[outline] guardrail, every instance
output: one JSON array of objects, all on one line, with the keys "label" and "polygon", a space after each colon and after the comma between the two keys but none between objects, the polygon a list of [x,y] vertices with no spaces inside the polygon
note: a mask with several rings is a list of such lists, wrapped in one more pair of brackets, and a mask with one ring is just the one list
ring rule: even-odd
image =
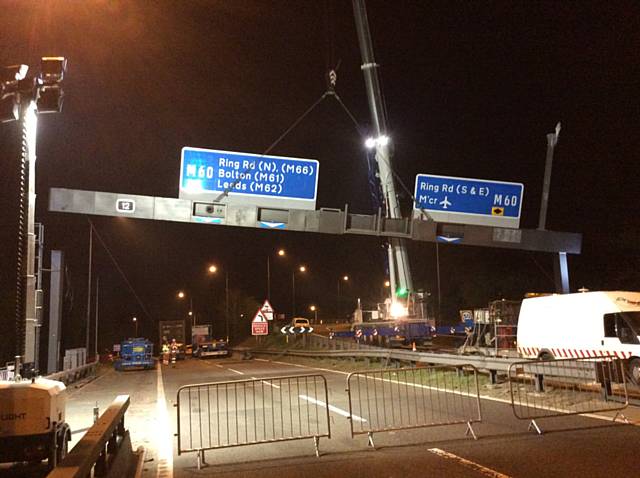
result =
[{"label": "guardrail", "polygon": [[[372,346],[362,346],[358,348],[345,350],[321,350],[311,351],[272,349],[251,349],[251,355],[275,355],[280,356],[285,355],[309,357],[365,358],[413,363],[436,364],[457,366],[471,364],[479,370],[485,370],[491,372],[494,376],[498,371],[507,374],[510,365],[515,362],[513,358],[507,358],[488,356],[473,356],[454,354],[426,352],[401,349],[388,349]],[[242,349],[234,349],[239,351]]]},{"label": "guardrail", "polygon": [[10,370],[6,367],[2,367],[1,369],[0,367],[0,381],[5,381],[13,379],[13,370]]},{"label": "guardrail", "polygon": [[[539,434],[543,433],[536,420],[543,418],[590,413],[616,411],[613,421],[617,419],[620,411],[628,406],[628,396],[624,365],[621,360],[612,357],[601,359],[568,359],[541,361],[522,361],[513,363],[509,368],[509,377],[512,411],[517,418],[530,421],[528,429],[534,428]],[[618,400],[612,400],[615,394]]]},{"label": "guardrail", "polygon": [[94,362],[80,366],[75,368],[54,373],[46,376],[46,378],[53,380],[61,381],[67,385],[69,384],[87,377],[95,373],[98,364],[98,360],[94,361]]},{"label": "guardrail", "polygon": [[85,478],[91,476],[99,477],[108,476],[118,476],[123,477],[135,474],[136,464],[131,447],[129,432],[125,429],[124,422],[125,413],[129,406],[130,400],[128,395],[119,395],[85,434],[64,459],[48,474],[46,478]]},{"label": "guardrail", "polygon": [[205,450],[313,438],[316,456],[319,456],[319,438],[331,436],[328,405],[328,392],[326,378],[321,375],[297,375],[233,381],[187,385],[179,388],[177,394],[177,433],[178,453],[197,452],[198,470],[205,463]]},{"label": "guardrail", "polygon": [[373,433],[397,430],[463,424],[467,426],[465,434],[470,434],[477,439],[471,423],[482,421],[482,417],[477,368],[469,365],[459,366],[435,366],[420,368],[389,369],[350,373],[347,378],[347,388],[349,403],[351,435],[367,434],[369,446],[374,447]]}]

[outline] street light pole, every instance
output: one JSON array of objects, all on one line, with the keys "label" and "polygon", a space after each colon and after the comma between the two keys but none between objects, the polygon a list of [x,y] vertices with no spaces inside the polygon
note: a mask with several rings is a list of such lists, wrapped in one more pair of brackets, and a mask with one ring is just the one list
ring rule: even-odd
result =
[{"label": "street light pole", "polygon": [[341,282],[346,282],[349,280],[349,276],[345,275],[339,279],[338,282],[338,316],[341,317],[342,311],[342,307],[341,288]]},{"label": "street light pole", "polygon": [[229,342],[229,282],[228,271],[225,267],[225,319],[226,335],[226,339],[227,345]]},{"label": "street light pole", "polygon": [[[295,275],[296,269],[293,269],[292,274],[292,320],[295,316],[295,308],[296,304],[295,295]],[[298,270],[300,271],[298,272],[305,272],[307,267],[303,266],[299,266]]]},{"label": "street light pole", "polygon": [[[267,255],[267,300],[271,302],[270,289],[270,255]],[[284,249],[279,249],[277,252],[278,256],[283,257],[286,253]]]},{"label": "street light pole", "polygon": [[292,272],[292,319],[295,317],[295,268]]},{"label": "street light pole", "polygon": [[138,334],[138,325],[137,318],[135,317],[133,317],[133,321],[135,326],[135,338],[137,338]]},{"label": "street light pole", "polygon": [[[229,341],[229,275],[227,267],[223,267],[225,274],[225,330],[227,344]],[[218,267],[214,265],[210,265],[207,271],[211,274],[214,274],[218,271]]]}]

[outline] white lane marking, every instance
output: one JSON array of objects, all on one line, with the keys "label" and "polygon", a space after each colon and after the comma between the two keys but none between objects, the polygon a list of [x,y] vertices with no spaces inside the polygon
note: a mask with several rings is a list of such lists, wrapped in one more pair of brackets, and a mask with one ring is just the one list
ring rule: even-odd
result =
[{"label": "white lane marking", "polygon": [[170,426],[169,415],[167,411],[163,382],[162,377],[161,364],[157,364],[157,401],[156,406],[157,428],[156,438],[157,456],[158,461],[156,478],[173,478],[173,451],[172,447],[173,441],[173,434]]},{"label": "white lane marking", "polygon": [[349,372],[346,372],[329,369],[323,368],[314,367],[303,365],[284,362],[276,361],[272,361],[272,363],[280,364],[283,365],[287,365],[301,368],[305,368],[315,370],[325,371],[327,372],[345,375],[349,375]]},{"label": "white lane marking", "polygon": [[[264,380],[260,380],[263,384],[265,384],[277,389],[280,389],[281,387],[272,383],[268,382]],[[259,380],[255,377],[250,377],[254,380]]]},{"label": "white lane marking", "polygon": [[305,395],[299,395],[299,397],[310,402],[321,406],[327,408],[331,411],[347,418],[351,417],[352,420],[363,422],[367,422],[367,420],[363,418],[356,415],[351,415],[346,411],[331,405],[328,405],[324,402]]},{"label": "white lane marking", "polygon": [[475,470],[486,476],[496,478],[510,478],[510,476],[491,469],[443,450],[438,448],[433,448],[428,450],[428,451],[444,458],[450,459],[457,462],[461,465]]},{"label": "white lane marking", "polygon": [[252,360],[263,362],[268,362],[270,361],[266,359],[256,358]]},{"label": "white lane marking", "polygon": [[239,371],[232,368],[229,368],[227,369],[237,374],[241,375],[245,375],[244,372]]}]

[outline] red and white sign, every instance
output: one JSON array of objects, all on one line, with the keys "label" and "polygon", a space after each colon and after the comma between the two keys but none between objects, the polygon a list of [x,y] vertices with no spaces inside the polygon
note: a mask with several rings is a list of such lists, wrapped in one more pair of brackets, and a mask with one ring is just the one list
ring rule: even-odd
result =
[{"label": "red and white sign", "polygon": [[265,300],[264,304],[260,310],[265,318],[269,321],[273,320],[274,312],[274,311],[271,305],[268,300]]},{"label": "red and white sign", "polygon": [[252,322],[252,335],[256,336],[257,335],[268,335],[268,322]]},{"label": "red and white sign", "polygon": [[252,321],[251,327],[252,335],[268,335],[268,323],[266,318],[263,314],[261,310],[258,310]]}]

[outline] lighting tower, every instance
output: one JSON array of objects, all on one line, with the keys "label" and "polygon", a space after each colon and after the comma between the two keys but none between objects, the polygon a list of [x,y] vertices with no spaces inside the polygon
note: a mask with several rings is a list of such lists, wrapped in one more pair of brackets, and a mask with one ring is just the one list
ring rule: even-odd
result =
[{"label": "lighting tower", "polygon": [[64,94],[61,86],[66,68],[67,60],[63,57],[42,57],[40,72],[30,75],[28,66],[22,64],[5,67],[0,72],[0,122],[5,123],[19,120],[21,127],[20,189],[19,204],[16,304],[16,375],[20,370],[20,362],[31,363],[36,367],[38,319],[36,315],[35,240],[35,203],[36,199],[35,178],[37,118],[39,114],[61,112]]},{"label": "lighting tower", "polygon": [[[375,148],[375,154],[385,205],[385,217],[399,220],[402,216],[397,197],[392,165],[391,141],[388,135],[385,107],[382,97],[378,73],[379,66],[375,61],[365,4],[365,0],[353,0],[353,7],[355,20],[362,60],[361,68],[364,76],[372,123],[374,137],[368,139],[366,145],[371,148]],[[389,238],[388,257],[392,297],[395,301],[399,298],[404,299],[413,289],[411,274],[405,240],[397,238]]]}]

